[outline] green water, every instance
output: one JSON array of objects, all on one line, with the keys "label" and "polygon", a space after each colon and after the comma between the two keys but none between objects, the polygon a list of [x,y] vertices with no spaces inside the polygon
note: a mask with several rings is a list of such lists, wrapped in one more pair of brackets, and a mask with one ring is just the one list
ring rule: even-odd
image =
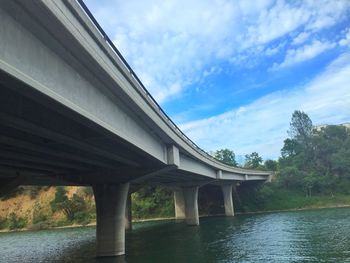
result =
[{"label": "green water", "polygon": [[195,263],[200,262],[279,262],[350,262],[350,209],[327,209],[314,211],[292,212],[238,216],[231,218],[222,217],[201,219],[199,227],[188,227],[183,224],[177,224],[172,221],[164,222],[134,224],[134,230],[127,234],[127,257],[116,259],[111,258],[103,259],[94,259],[95,249],[95,228],[82,228],[51,230],[35,232],[0,233],[0,262],[10,263],[15,262],[37,263],[41,262],[88,263],[92,262],[105,263],[126,262],[130,263],[141,262],[160,263],[183,262]]}]

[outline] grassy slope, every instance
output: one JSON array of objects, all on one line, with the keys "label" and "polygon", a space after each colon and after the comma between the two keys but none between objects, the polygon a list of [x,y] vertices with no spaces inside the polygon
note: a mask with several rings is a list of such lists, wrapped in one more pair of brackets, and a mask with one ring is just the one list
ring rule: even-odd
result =
[{"label": "grassy slope", "polygon": [[313,209],[331,207],[339,207],[350,206],[350,195],[341,194],[327,195],[316,195],[309,197],[301,192],[289,191],[284,189],[280,189],[273,187],[267,185],[258,191],[253,195],[249,195],[241,197],[241,203],[237,204],[237,209],[241,212],[251,212],[268,211],[285,210],[308,209]]},{"label": "grassy slope", "polygon": [[[49,187],[49,188],[41,190],[33,197],[32,197],[26,192],[8,198],[0,199],[0,229],[12,229],[14,230],[24,228],[34,229],[39,229],[51,227],[57,227],[77,224],[76,220],[71,222],[66,219],[66,217],[62,211],[52,212],[50,203],[55,197],[56,187]],[[67,195],[69,198],[78,191],[78,187],[67,187]],[[93,203],[92,199],[86,199],[87,204]],[[13,225],[14,220],[19,222],[18,226]],[[91,216],[91,220],[93,220],[94,216]],[[11,218],[12,219],[12,228],[11,225]]]},{"label": "grassy slope", "polygon": [[330,195],[324,196],[314,196],[308,197],[295,193],[284,193],[282,194],[277,194],[272,198],[267,200],[268,202],[264,205],[264,210],[277,210],[300,209],[309,209],[329,207],[335,207],[350,206],[350,195],[340,195],[328,196]]}]

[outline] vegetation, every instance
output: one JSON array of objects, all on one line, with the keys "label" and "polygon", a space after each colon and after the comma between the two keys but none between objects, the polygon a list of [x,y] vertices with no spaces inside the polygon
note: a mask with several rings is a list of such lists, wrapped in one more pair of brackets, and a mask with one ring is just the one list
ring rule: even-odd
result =
[{"label": "vegetation", "polygon": [[18,218],[15,213],[10,213],[10,214],[7,220],[7,225],[10,230],[20,229],[25,227],[27,224],[27,222],[25,218],[20,217]]},{"label": "vegetation", "polygon": [[242,211],[289,209],[323,206],[350,205],[350,130],[343,126],[337,125],[330,125],[322,127],[314,127],[310,118],[306,113],[299,111],[295,111],[292,116],[288,133],[289,137],[284,142],[283,148],[281,150],[281,156],[278,161],[267,160],[264,164],[265,167],[258,166],[259,168],[276,171],[276,175],[273,183],[259,186],[250,195],[250,199],[245,197],[244,205],[238,204]]},{"label": "vegetation", "polygon": [[245,155],[245,162],[244,167],[247,168],[255,169],[260,168],[263,161],[262,156],[261,158],[257,152],[253,152],[253,153]]},{"label": "vegetation", "polygon": [[312,122],[308,116],[304,113],[299,111],[295,111],[292,117],[289,133],[292,136],[284,141],[284,145],[281,151],[282,156],[279,160],[279,170],[278,183],[283,187],[290,190],[298,191],[302,191],[308,196],[312,196],[313,193],[333,195],[335,193],[348,194],[350,190],[348,187],[350,184],[350,132],[346,127],[342,126],[331,125],[323,127],[317,129],[312,127]]},{"label": "vegetation", "polygon": [[[90,191],[84,190],[79,193],[79,192],[73,194],[72,198],[68,198],[66,189],[63,187],[57,187],[56,191],[55,198],[50,204],[53,212],[61,211],[65,214],[67,222],[73,223],[73,222],[84,225],[88,224],[94,216],[94,210],[88,209],[88,205],[83,195],[90,195]],[[59,224],[65,223],[65,220],[59,222]]]},{"label": "vegetation", "polygon": [[169,189],[162,187],[147,186],[142,188],[138,191],[132,194],[132,214],[133,218],[138,219],[152,218],[159,217],[170,217],[174,216],[174,209],[173,192]]},{"label": "vegetation", "polygon": [[232,166],[236,166],[238,165],[235,159],[235,155],[233,151],[228,149],[220,149],[222,150],[217,150],[214,154],[214,158],[215,158],[228,165]]}]

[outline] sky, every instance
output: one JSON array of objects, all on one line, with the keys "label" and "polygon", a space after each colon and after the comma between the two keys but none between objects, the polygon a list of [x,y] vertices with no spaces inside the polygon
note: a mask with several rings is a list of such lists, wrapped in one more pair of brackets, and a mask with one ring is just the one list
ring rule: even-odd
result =
[{"label": "sky", "polygon": [[244,0],[153,0],[146,1],[98,0],[84,0],[87,6],[118,49],[126,59],[151,94],[182,131],[203,149],[209,152],[224,148],[232,149],[240,162],[245,154],[257,152],[265,159],[277,159],[287,134],[291,117],[294,110],[302,110],[310,116],[314,125],[329,124],[337,124],[350,122],[350,0],[306,0],[302,1]]}]

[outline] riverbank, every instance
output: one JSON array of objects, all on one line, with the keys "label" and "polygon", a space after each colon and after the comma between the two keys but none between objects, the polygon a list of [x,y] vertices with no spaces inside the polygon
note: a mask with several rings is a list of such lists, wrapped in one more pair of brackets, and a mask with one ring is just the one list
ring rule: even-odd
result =
[{"label": "riverbank", "polygon": [[309,211],[326,209],[330,209],[345,208],[350,208],[350,205],[338,205],[336,206],[332,206],[314,207],[301,208],[293,209],[288,209],[272,210],[268,210],[249,212],[236,212],[235,215],[241,215],[258,214],[270,213],[287,212],[292,212],[305,211]]},{"label": "riverbank", "polygon": [[[311,207],[307,207],[291,209],[264,210],[260,211],[242,212],[235,212],[235,215],[245,215],[262,214],[269,213],[288,212],[307,211],[327,209],[346,208],[350,208],[350,204],[345,205],[324,206],[314,207],[316,206]],[[12,230],[8,229],[0,229],[0,233],[21,232],[32,231],[36,231],[54,229],[64,229],[75,228],[88,227],[92,227],[96,226],[96,222],[92,222],[85,225],[76,224],[61,226],[57,226],[37,229],[29,228],[16,229]],[[132,220],[132,223],[155,222],[160,221],[175,220],[175,217],[159,217],[155,218],[140,219]],[[217,217],[221,217],[226,215],[222,214],[216,214],[214,215],[200,215],[200,218]]]},{"label": "riverbank", "polygon": [[[62,226],[56,226],[44,228],[36,229],[30,228],[12,229],[14,230],[6,229],[0,229],[0,233],[18,232],[31,231],[36,231],[52,229],[63,229],[72,228],[87,227],[91,227],[96,226],[96,222],[91,222],[91,223],[83,225],[79,224],[75,224]],[[158,221],[175,220],[175,217],[161,217],[157,218],[153,218],[141,219],[132,220],[132,223],[138,223],[149,222]]]},{"label": "riverbank", "polygon": [[287,190],[279,187],[273,184],[270,184],[249,193],[240,194],[241,201],[234,204],[237,212],[247,213],[248,212],[260,212],[279,211],[302,210],[339,207],[345,207],[350,206],[350,195],[337,193],[335,194],[322,194],[310,196],[306,196],[305,193]]}]

